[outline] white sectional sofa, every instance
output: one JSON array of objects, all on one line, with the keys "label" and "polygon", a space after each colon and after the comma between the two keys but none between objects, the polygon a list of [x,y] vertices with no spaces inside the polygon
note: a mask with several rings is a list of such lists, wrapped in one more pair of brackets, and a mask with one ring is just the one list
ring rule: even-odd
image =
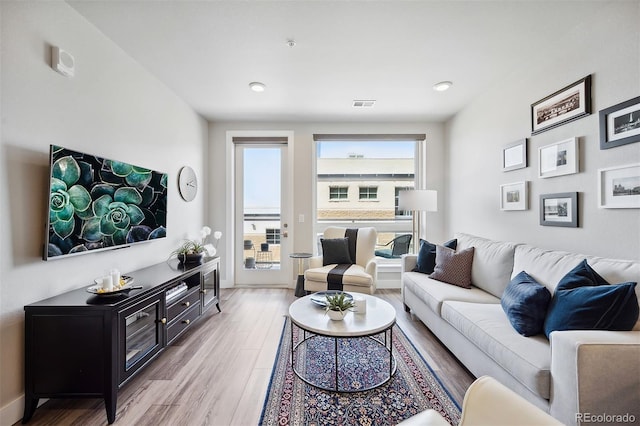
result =
[{"label": "white sectional sofa", "polygon": [[[553,331],[549,340],[542,334],[528,338],[518,334],[509,321],[500,304],[500,298],[511,278],[524,270],[552,293],[562,277],[585,258],[595,271],[612,284],[631,281],[640,282],[640,262],[609,259],[537,248],[530,245],[495,241],[466,234],[457,234],[457,251],[474,246],[472,273],[472,289],[466,289],[431,279],[428,275],[412,271],[417,261],[417,255],[404,255],[402,267],[402,289],[405,309],[416,315],[476,377],[487,375],[492,376],[565,424],[612,424],[623,417],[640,422],[640,320],[631,331]],[[640,284],[634,289],[640,301]]]}]

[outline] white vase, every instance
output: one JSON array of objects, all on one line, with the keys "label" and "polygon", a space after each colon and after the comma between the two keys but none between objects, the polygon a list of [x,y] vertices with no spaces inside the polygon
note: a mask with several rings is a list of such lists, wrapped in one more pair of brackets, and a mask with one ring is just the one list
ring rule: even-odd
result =
[{"label": "white vase", "polygon": [[343,320],[345,316],[347,313],[347,311],[339,311],[329,310],[328,309],[327,314],[331,320],[338,321]]}]

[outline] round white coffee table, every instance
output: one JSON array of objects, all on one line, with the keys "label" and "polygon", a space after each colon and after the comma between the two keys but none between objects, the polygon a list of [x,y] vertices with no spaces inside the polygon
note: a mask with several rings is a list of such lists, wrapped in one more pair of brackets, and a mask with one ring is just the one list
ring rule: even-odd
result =
[{"label": "round white coffee table", "polygon": [[[392,305],[383,300],[371,295],[349,292],[355,299],[361,298],[366,301],[366,313],[349,312],[342,321],[334,321],[329,318],[323,307],[311,301],[312,295],[303,297],[290,304],[289,315],[292,323],[291,330],[291,358],[293,370],[298,377],[309,384],[325,390],[341,392],[358,392],[372,389],[387,383],[395,373],[396,364],[392,349],[392,329],[396,319],[396,312]],[[364,374],[365,378],[357,377],[360,367],[363,371],[370,369],[370,373]],[[383,353],[388,355],[380,369],[380,357]],[[298,329],[296,334],[294,328]]]}]

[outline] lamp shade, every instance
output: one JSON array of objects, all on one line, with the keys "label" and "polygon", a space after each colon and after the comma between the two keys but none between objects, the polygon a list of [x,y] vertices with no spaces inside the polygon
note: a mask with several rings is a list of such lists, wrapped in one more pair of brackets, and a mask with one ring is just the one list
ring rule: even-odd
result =
[{"label": "lamp shade", "polygon": [[411,210],[437,212],[437,191],[433,190],[405,190],[399,192],[399,208],[405,210]]}]

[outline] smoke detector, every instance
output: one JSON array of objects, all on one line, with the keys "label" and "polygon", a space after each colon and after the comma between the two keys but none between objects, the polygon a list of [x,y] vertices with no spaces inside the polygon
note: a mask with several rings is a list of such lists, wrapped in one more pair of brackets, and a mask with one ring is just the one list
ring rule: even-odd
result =
[{"label": "smoke detector", "polygon": [[376,101],[374,100],[354,100],[352,104],[353,108],[370,108],[374,106]]}]

